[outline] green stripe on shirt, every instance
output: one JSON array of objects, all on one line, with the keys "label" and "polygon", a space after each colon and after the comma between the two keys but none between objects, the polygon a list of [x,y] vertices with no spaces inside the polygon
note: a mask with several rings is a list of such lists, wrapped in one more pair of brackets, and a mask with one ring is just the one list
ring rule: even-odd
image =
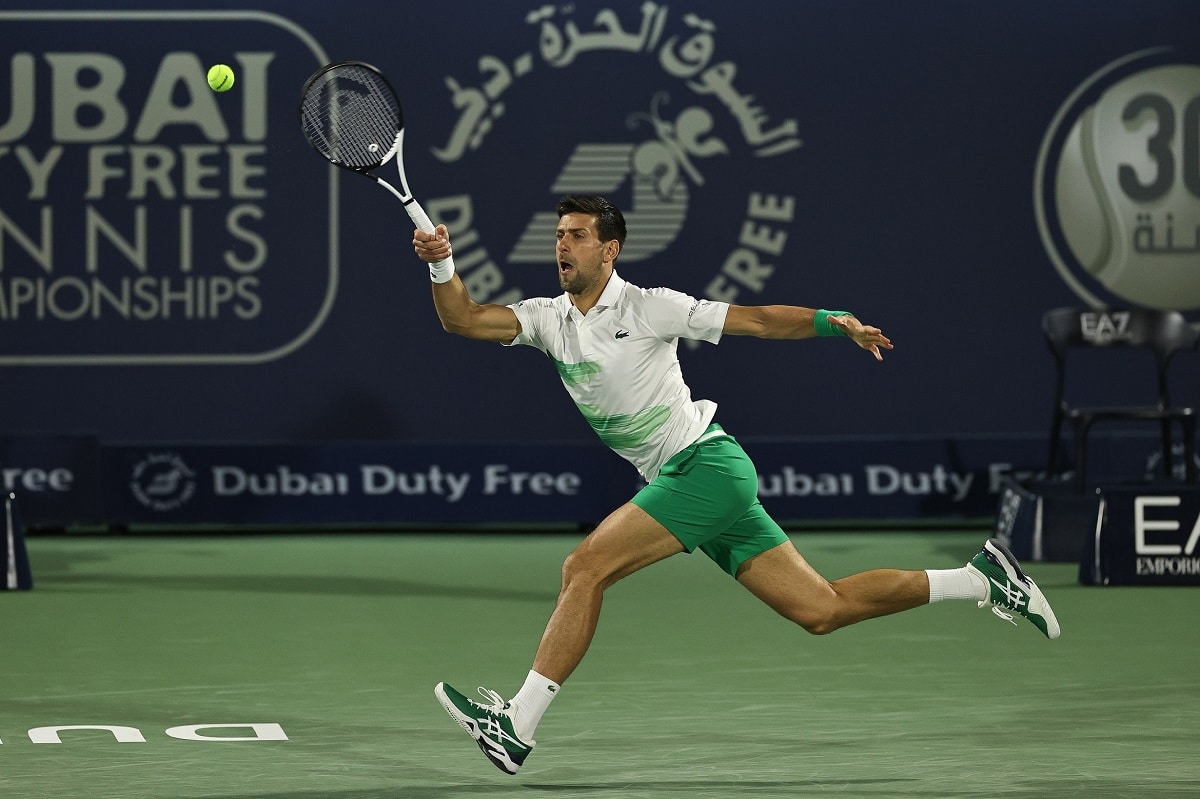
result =
[{"label": "green stripe on shirt", "polygon": [[670,415],[670,407],[663,405],[657,405],[632,414],[605,415],[593,406],[578,405],[580,411],[604,443],[614,449],[624,449],[641,445],[666,423]]}]

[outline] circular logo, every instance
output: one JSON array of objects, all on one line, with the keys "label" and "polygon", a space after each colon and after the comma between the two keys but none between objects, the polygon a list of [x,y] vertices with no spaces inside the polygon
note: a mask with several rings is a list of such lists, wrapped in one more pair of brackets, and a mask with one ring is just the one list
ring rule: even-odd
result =
[{"label": "circular logo", "polygon": [[[741,302],[764,291],[788,243],[799,213],[792,160],[803,146],[800,123],[785,98],[761,92],[755,54],[743,39],[724,32],[724,22],[649,2],[619,11],[605,10],[593,17],[572,5],[547,5],[509,20],[516,34],[499,38],[503,48],[484,54],[465,53],[444,81],[455,113],[452,127],[430,151],[444,165],[496,157],[499,152],[530,154],[519,163],[532,207],[550,209],[563,194],[599,194],[621,206],[630,232],[618,263],[654,266],[660,280],[675,277],[662,271],[689,269],[698,259],[678,254],[689,242],[688,230],[701,231],[706,255],[715,249],[717,265],[706,275],[688,274],[680,287],[719,301]],[[513,186],[504,184],[483,202],[487,188],[423,200],[428,215],[457,231],[456,268],[476,301],[508,305],[529,295],[509,282],[518,264],[546,264],[552,257],[557,215],[553,210],[513,211],[503,230],[502,250],[487,250],[485,224],[475,227],[475,208],[529,208],[513,199]],[[605,114],[565,114],[550,138],[533,102],[545,97],[606,97]],[[719,197],[720,203],[692,203],[702,191]],[[713,232],[730,230],[724,243]],[[448,171],[444,186],[458,181]]]},{"label": "circular logo", "polygon": [[1122,304],[1189,311],[1200,309],[1200,63],[1184,63],[1163,47],[1120,58],[1089,77],[1059,109],[1041,145],[1035,181],[1035,206],[1040,234],[1051,260],[1065,282],[1082,300],[1094,307]]},{"label": "circular logo", "polygon": [[179,455],[172,453],[155,453],[146,456],[133,467],[130,485],[134,497],[144,506],[154,511],[165,512],[176,510],[190,500],[195,492],[195,475]]}]

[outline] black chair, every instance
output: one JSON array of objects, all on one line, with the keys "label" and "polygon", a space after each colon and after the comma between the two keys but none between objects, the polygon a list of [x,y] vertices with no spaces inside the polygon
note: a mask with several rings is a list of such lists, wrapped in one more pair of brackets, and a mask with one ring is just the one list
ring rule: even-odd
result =
[{"label": "black chair", "polygon": [[[1086,490],[1087,443],[1091,427],[1098,421],[1137,421],[1157,423],[1161,428],[1163,465],[1167,479],[1173,479],[1172,448],[1172,425],[1177,422],[1182,430],[1186,482],[1195,482],[1197,478],[1195,455],[1196,415],[1193,408],[1173,405],[1169,397],[1168,366],[1173,356],[1182,350],[1196,348],[1200,334],[1179,312],[1139,308],[1097,310],[1073,308],[1060,308],[1045,312],[1042,321],[1043,332],[1056,364],[1056,384],[1047,463],[1047,477],[1055,476],[1063,422],[1070,422],[1074,435],[1074,464],[1076,490]],[[1157,403],[1138,406],[1095,407],[1067,402],[1067,352],[1073,349],[1116,347],[1145,348],[1153,354],[1157,367]]]}]

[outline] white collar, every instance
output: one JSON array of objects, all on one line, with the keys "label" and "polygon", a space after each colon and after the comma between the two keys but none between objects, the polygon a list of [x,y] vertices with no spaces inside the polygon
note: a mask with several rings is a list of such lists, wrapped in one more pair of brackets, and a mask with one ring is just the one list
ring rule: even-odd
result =
[{"label": "white collar", "polygon": [[[591,310],[608,308],[614,306],[619,300],[628,284],[617,273],[614,269],[604,290]],[[564,316],[568,316],[575,307],[568,292],[564,292],[561,296],[565,303]]]}]

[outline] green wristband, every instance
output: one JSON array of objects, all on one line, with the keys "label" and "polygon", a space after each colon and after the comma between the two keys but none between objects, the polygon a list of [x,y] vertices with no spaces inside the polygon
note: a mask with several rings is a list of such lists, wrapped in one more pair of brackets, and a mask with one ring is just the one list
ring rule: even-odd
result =
[{"label": "green wristband", "polygon": [[834,325],[829,322],[829,316],[842,316],[851,315],[851,312],[845,311],[818,309],[815,314],[813,322],[817,335],[822,337],[835,336],[845,336],[846,334],[840,326]]}]

